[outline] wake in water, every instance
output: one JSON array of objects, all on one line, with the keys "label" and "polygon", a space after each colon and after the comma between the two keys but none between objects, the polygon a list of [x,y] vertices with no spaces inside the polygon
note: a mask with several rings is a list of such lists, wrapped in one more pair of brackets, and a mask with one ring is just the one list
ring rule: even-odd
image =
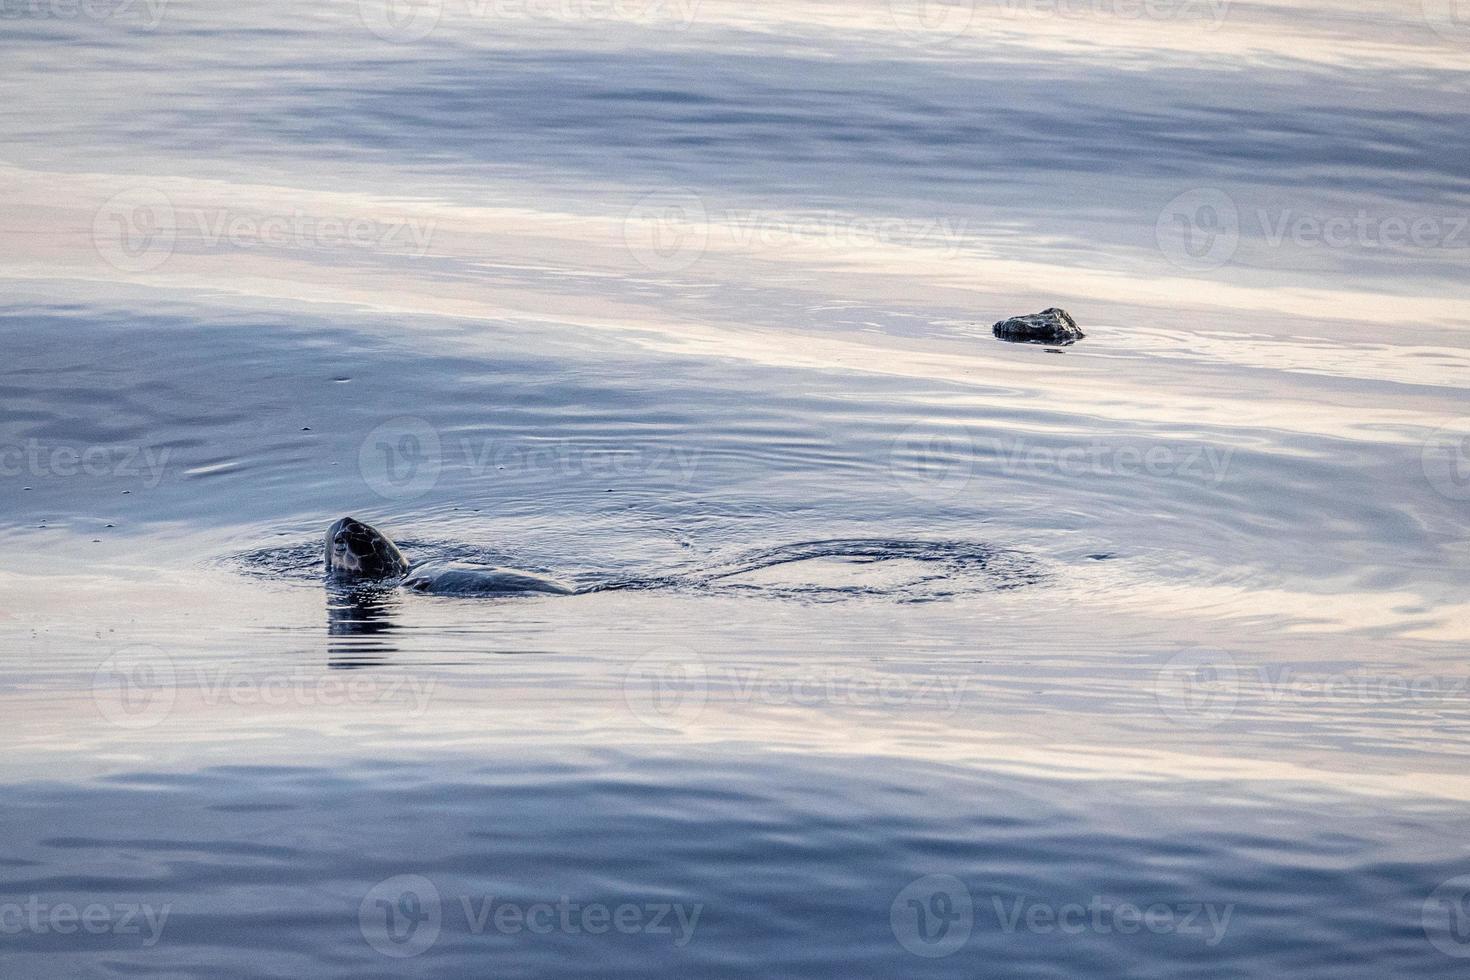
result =
[{"label": "wake in water", "polygon": [[[923,602],[1019,588],[1042,581],[1045,575],[1038,559],[1020,552],[971,542],[888,539],[838,539],[787,544],[680,571],[628,576],[586,574],[569,578],[578,594],[618,590],[666,589],[684,592],[725,592],[824,602],[870,597],[902,602]],[[323,576],[323,560],[320,543],[308,543],[249,552],[229,559],[230,563],[253,577],[321,583]],[[525,565],[509,555],[483,548],[418,541],[403,541],[403,549],[426,562],[457,562],[488,567]]]},{"label": "wake in water", "polygon": [[883,539],[842,539],[789,544],[749,554],[718,568],[689,576],[692,584],[705,589],[725,589],[818,601],[832,601],[861,597],[882,597],[905,602],[931,601],[964,595],[1012,589],[1040,582],[1042,575],[1038,561],[1019,552],[966,542],[935,542]]}]

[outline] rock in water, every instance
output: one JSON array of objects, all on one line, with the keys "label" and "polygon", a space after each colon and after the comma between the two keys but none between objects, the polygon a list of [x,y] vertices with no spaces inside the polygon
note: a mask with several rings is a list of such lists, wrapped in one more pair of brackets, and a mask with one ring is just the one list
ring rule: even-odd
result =
[{"label": "rock in water", "polygon": [[1085,336],[1068,313],[1060,308],[1049,308],[1039,313],[1013,317],[994,323],[993,332],[997,338],[1013,342],[1067,345],[1081,339]]}]

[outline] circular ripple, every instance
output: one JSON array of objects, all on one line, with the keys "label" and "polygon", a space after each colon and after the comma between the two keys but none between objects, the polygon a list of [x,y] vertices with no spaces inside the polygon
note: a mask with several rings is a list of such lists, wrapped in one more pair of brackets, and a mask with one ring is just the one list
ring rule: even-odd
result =
[{"label": "circular ripple", "polygon": [[763,551],[699,578],[702,585],[814,601],[835,601],[863,597],[881,597],[904,602],[920,602],[1017,588],[1041,582],[1043,574],[1037,560],[1019,552],[968,542],[939,542],[875,539],[846,539],[796,543]]}]

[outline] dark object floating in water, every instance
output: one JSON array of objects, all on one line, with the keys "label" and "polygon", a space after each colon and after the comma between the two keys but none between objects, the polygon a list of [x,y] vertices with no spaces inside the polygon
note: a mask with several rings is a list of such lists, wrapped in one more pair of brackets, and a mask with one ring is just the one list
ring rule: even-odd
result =
[{"label": "dark object floating in water", "polygon": [[993,333],[997,338],[1011,342],[1068,346],[1085,336],[1068,313],[1060,308],[1049,308],[1039,313],[1013,317],[998,322],[993,325]]}]

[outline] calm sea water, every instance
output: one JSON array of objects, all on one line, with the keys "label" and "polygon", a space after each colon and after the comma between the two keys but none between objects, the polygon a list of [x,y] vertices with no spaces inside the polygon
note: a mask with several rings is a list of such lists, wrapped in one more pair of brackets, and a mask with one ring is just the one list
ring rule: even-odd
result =
[{"label": "calm sea water", "polygon": [[[0,711],[11,737],[0,763],[0,977],[11,978],[492,976],[1277,977],[1463,976],[1470,953],[1470,402],[1470,109],[1470,18],[1440,0],[1294,3],[696,2],[30,3],[0,2]],[[540,571],[589,590],[578,596],[483,599],[327,591],[319,579],[321,531],[346,513],[382,526],[415,559],[450,557]],[[1053,305],[1070,309],[1089,336],[1061,352],[993,340],[991,321]]]}]

